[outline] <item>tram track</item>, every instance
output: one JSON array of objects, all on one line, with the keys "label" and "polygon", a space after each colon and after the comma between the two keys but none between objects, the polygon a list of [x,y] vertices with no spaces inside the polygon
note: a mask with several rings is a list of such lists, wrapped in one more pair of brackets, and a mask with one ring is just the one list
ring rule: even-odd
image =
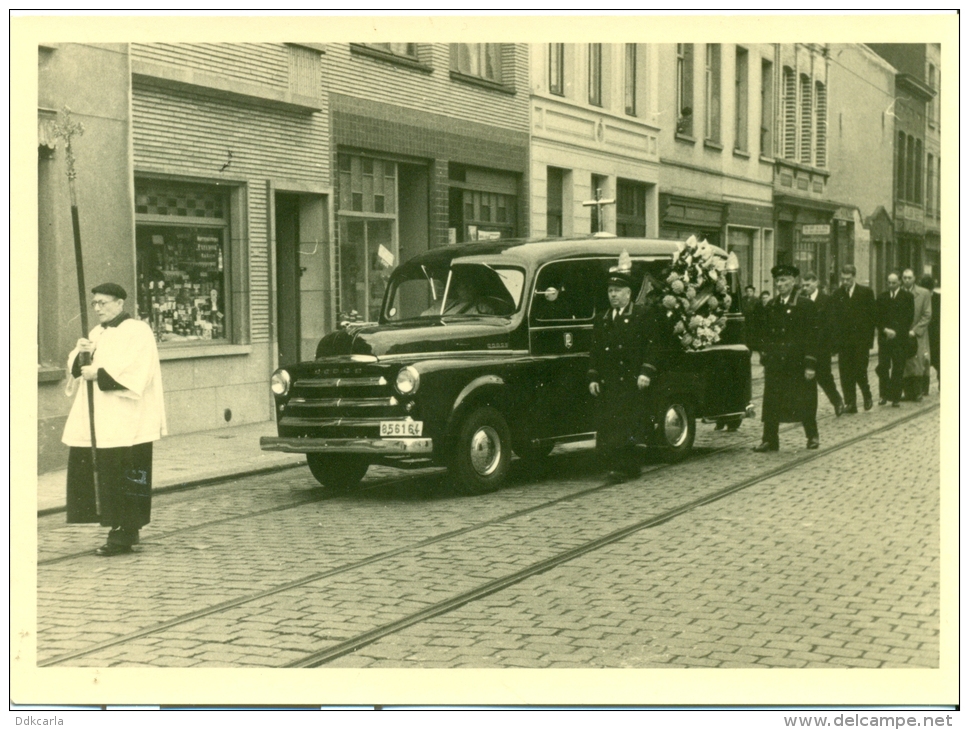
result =
[{"label": "tram track", "polygon": [[[639,531],[661,524],[697,508],[794,469],[801,465],[848,447],[936,410],[940,406],[933,404],[873,430],[865,432],[829,447],[800,456],[778,467],[677,505],[658,514],[481,585],[473,589],[319,651],[285,666],[298,667],[319,666],[408,627],[451,611]],[[381,552],[323,571],[312,573],[282,584],[181,615],[78,650],[39,661],[38,667],[55,666],[207,617],[223,613],[231,609],[396,557],[538,512],[560,504],[621,486],[607,484],[586,488],[480,522]],[[695,462],[708,459],[728,451],[742,449],[756,439],[752,438],[715,449],[690,461]],[[644,472],[645,479],[671,468],[673,464],[659,464]],[[372,485],[374,489],[411,476]],[[277,507],[274,511],[299,505]]]},{"label": "tram track", "polygon": [[[342,497],[343,493],[320,489],[312,496],[267,508],[206,521],[154,534],[148,544],[175,536],[199,531],[233,522],[285,511]],[[291,465],[273,467],[249,474],[210,478],[162,488],[155,496],[182,494],[197,490],[199,500],[210,496],[208,489],[237,482],[241,478],[248,478],[281,473],[297,467],[305,466],[305,462],[298,462]],[[438,471],[441,467],[430,467],[426,470],[374,480],[360,485],[357,491],[365,493],[410,482],[433,471]],[[94,551],[86,549],[37,560],[37,567],[52,565],[91,556]],[[60,508],[38,512],[38,518],[47,518],[64,511]],[[729,444],[701,457],[711,456],[725,449],[736,448],[739,444]],[[752,379],[752,385],[762,383],[762,375]],[[781,429],[781,434],[792,427],[787,426]],[[742,443],[749,443],[756,439],[752,437]],[[871,355],[870,361],[877,356]]]}]

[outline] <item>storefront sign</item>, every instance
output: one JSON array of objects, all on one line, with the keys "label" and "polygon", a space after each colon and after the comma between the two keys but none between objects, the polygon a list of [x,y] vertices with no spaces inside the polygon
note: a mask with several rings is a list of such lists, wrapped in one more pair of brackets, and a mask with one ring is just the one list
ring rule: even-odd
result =
[{"label": "storefront sign", "polygon": [[830,235],[831,229],[829,224],[816,224],[814,225],[804,225],[802,228],[802,235],[807,236],[826,236]]}]

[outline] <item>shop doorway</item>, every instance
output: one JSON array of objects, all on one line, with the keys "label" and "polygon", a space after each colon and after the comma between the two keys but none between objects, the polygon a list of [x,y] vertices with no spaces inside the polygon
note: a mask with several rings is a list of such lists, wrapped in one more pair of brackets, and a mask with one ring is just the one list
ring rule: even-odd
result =
[{"label": "shop doorway", "polygon": [[330,275],[326,196],[278,192],[275,196],[275,211],[277,311],[277,336],[279,363],[286,364],[312,358],[319,341],[332,326],[333,315],[330,299]]}]

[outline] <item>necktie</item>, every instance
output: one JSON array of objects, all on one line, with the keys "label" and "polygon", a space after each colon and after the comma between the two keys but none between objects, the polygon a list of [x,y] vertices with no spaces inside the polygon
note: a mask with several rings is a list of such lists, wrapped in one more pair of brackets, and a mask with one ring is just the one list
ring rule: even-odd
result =
[{"label": "necktie", "polygon": [[618,308],[613,308],[612,313],[612,318],[614,322],[618,314]]}]

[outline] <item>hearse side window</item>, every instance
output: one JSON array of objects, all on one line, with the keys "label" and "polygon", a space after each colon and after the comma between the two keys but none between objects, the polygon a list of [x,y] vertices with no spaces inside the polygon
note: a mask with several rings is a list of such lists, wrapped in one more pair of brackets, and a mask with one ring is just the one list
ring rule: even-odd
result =
[{"label": "hearse side window", "polygon": [[521,302],[525,277],[524,271],[520,268],[482,263],[455,263],[451,269],[445,292],[443,306],[438,312],[445,316],[509,316],[517,310]]},{"label": "hearse side window", "polygon": [[[665,258],[657,260],[632,259],[632,277],[634,281],[633,292],[633,301],[642,304],[646,299],[647,295],[652,289],[661,287],[671,263],[669,259]],[[595,289],[595,306],[598,313],[609,308],[606,284],[610,268],[616,266],[616,259],[598,260],[598,283]]]},{"label": "hearse side window", "polygon": [[568,322],[592,319],[597,296],[596,286],[605,280],[601,277],[599,262],[594,260],[566,261],[550,263],[540,270],[536,283],[531,312],[532,321],[545,323]]}]

